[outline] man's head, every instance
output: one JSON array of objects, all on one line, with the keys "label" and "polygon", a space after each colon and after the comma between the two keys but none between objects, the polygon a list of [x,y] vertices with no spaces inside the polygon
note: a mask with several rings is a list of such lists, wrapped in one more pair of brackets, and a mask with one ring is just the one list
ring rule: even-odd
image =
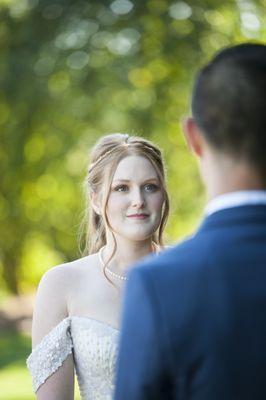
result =
[{"label": "man's head", "polygon": [[204,162],[204,157],[210,159],[209,155],[204,150],[211,151],[211,160],[225,159],[229,160],[235,165],[243,165],[248,166],[264,179],[266,174],[266,44],[242,44],[228,48],[218,53],[209,64],[204,67],[199,73],[194,86],[192,101],[192,109],[193,119],[188,119],[185,123],[185,130],[187,139],[191,147]]}]

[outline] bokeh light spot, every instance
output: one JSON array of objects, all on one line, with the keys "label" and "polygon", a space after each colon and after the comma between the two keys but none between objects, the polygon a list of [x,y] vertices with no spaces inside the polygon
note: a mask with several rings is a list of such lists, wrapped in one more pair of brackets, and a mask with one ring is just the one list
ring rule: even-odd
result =
[{"label": "bokeh light spot", "polygon": [[38,232],[33,231],[29,235],[24,238],[21,260],[21,284],[26,285],[33,284],[39,281],[43,274],[50,268],[63,262],[64,258],[59,252],[54,250],[54,246],[48,243],[47,237]]},{"label": "bokeh light spot", "polygon": [[142,88],[150,86],[153,80],[153,78],[151,73],[148,69],[142,68],[138,68],[140,69],[133,69],[129,72],[128,76],[129,80],[135,87]]},{"label": "bokeh light spot", "polygon": [[43,137],[39,135],[33,135],[26,143],[24,147],[24,154],[27,161],[31,162],[35,162],[40,160],[44,154],[45,145]]},{"label": "bokeh light spot", "polygon": [[115,14],[122,15],[128,14],[133,8],[133,4],[131,1],[127,0],[115,0],[110,6],[111,9]]},{"label": "bokeh light spot", "polygon": [[248,12],[244,12],[242,13],[241,14],[241,21],[244,28],[252,31],[256,31],[260,29],[260,22],[258,18],[254,13]]},{"label": "bokeh light spot", "polygon": [[156,100],[156,95],[154,91],[155,90],[149,89],[139,89],[132,92],[132,102],[133,108],[141,110],[148,109]]},{"label": "bokeh light spot", "polygon": [[38,4],[38,0],[19,0],[15,1],[10,1],[9,9],[9,13],[11,17],[16,18],[22,18],[33,8]]},{"label": "bokeh light spot", "polygon": [[34,67],[34,71],[37,75],[44,76],[48,75],[53,71],[55,63],[55,60],[51,57],[47,56],[47,57],[40,58],[35,64]]},{"label": "bokeh light spot", "polygon": [[101,31],[96,33],[92,36],[91,41],[92,45],[97,48],[102,49],[106,47],[108,43],[112,38],[112,34],[109,32],[105,31]]},{"label": "bokeh light spot", "polygon": [[78,49],[84,46],[88,41],[91,36],[98,31],[99,25],[97,22],[90,20],[76,19],[67,26],[65,31],[60,33],[55,40],[55,46],[62,50],[74,49]]},{"label": "bokeh light spot", "polygon": [[57,183],[55,179],[52,175],[48,174],[42,174],[38,179],[36,183],[36,194],[38,195],[40,199],[45,200],[50,198],[54,196],[56,192],[58,186]]},{"label": "bokeh light spot", "polygon": [[59,71],[51,76],[49,79],[48,84],[49,91],[53,94],[59,94],[63,92],[69,87],[70,83],[70,81],[68,73],[64,71]]},{"label": "bokeh light spot", "polygon": [[190,6],[186,3],[181,1],[179,2],[177,2],[169,7],[169,15],[173,18],[177,20],[181,20],[189,18],[192,14],[192,10]]},{"label": "bokeh light spot", "polygon": [[85,169],[86,164],[87,160],[87,156],[85,150],[83,151],[80,149],[76,149],[67,155],[66,162],[67,169],[71,176],[80,176]]},{"label": "bokeh light spot", "polygon": [[67,58],[67,64],[70,68],[79,70],[80,69],[84,68],[88,63],[89,59],[89,55],[86,52],[82,51],[77,51],[73,53]]},{"label": "bokeh light spot", "polygon": [[90,53],[89,64],[89,66],[96,69],[98,68],[105,67],[109,63],[111,55],[105,51],[99,50],[98,50]]}]

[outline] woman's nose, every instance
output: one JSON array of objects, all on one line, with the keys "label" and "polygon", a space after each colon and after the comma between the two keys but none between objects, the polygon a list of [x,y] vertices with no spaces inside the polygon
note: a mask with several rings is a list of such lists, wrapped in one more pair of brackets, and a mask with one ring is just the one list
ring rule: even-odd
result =
[{"label": "woman's nose", "polygon": [[141,191],[142,190],[135,190],[132,197],[132,206],[136,208],[142,208],[145,202],[144,197]]}]

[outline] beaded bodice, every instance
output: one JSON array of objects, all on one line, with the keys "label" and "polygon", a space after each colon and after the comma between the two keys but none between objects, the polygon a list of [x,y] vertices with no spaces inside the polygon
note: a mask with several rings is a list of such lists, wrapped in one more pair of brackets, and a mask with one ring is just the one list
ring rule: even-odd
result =
[{"label": "beaded bodice", "polygon": [[72,316],[64,319],[46,335],[38,345],[33,350],[27,360],[27,365],[32,375],[33,381],[33,389],[36,392],[40,385],[62,365],[64,361],[72,351],[73,354],[75,369],[79,385],[80,393],[83,400],[111,400],[114,388],[114,376],[118,342],[118,330],[104,323],[85,317]]}]

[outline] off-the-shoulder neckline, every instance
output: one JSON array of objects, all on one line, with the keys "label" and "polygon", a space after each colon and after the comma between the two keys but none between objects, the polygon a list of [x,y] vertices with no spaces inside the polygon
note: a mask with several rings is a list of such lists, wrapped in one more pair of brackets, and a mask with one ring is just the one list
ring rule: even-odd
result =
[{"label": "off-the-shoulder neckline", "polygon": [[118,329],[107,323],[90,317],[84,316],[73,315],[70,315],[64,319],[72,319],[74,318],[79,319],[83,319],[91,321],[103,326],[105,326],[115,331],[119,332],[119,329]]},{"label": "off-the-shoulder neckline", "polygon": [[27,360],[28,361],[41,345],[43,341],[46,337],[49,337],[52,333],[53,332],[59,329],[67,323],[67,324],[73,319],[81,319],[89,321],[108,328],[114,332],[118,334],[120,330],[102,321],[97,320],[89,317],[84,316],[70,315],[72,316],[68,316],[63,319],[47,333],[37,345],[33,348],[31,353]]}]

